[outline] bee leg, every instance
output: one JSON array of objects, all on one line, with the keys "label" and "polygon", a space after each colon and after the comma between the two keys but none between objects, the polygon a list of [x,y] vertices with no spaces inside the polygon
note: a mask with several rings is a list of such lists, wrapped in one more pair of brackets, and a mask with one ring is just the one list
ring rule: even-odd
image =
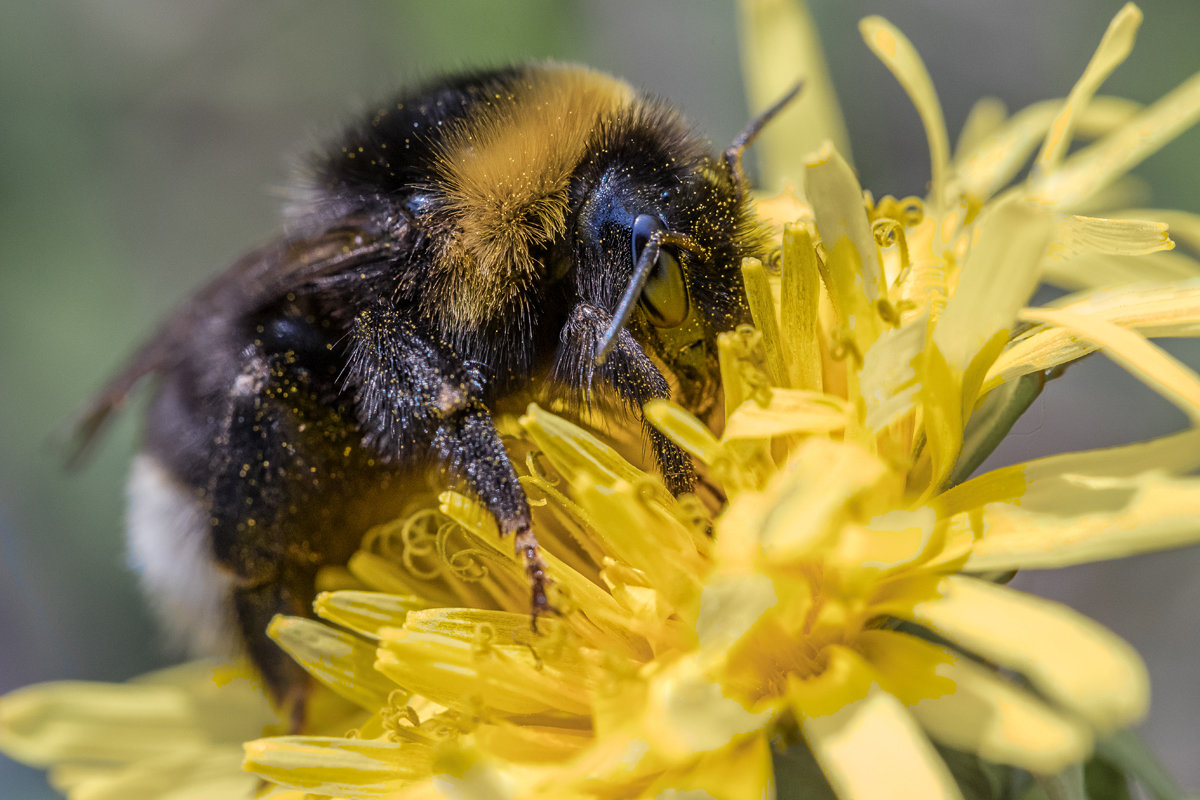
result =
[{"label": "bee leg", "polygon": [[511,536],[518,557],[522,560],[530,587],[535,626],[537,615],[552,610],[547,595],[548,581],[547,572],[532,525],[528,502],[488,410],[480,401],[470,401],[465,407],[443,417],[433,437],[432,448],[439,461],[450,475],[464,482],[480,498],[496,520],[502,537]]},{"label": "bee leg", "polygon": [[[653,399],[670,397],[670,388],[666,379],[627,329],[621,329],[613,346],[602,365],[596,366],[593,359],[597,344],[604,338],[613,315],[598,306],[580,302],[573,310],[560,336],[560,345],[552,376],[555,381],[580,394],[585,405],[590,404],[593,382],[598,378],[606,382],[627,405],[639,413],[644,404]],[[664,483],[675,496],[692,491],[696,480],[694,468],[688,455],[672,441],[643,420],[643,426],[654,452]]]},{"label": "bee leg", "polygon": [[527,499],[482,396],[485,379],[476,366],[466,363],[445,346],[434,346],[413,325],[392,307],[380,305],[361,311],[353,326],[350,358],[343,379],[345,391],[357,398],[357,414],[365,445],[386,461],[394,462],[431,456],[451,479],[460,481],[483,502],[498,524],[500,536],[511,536],[530,583],[533,616],[553,610],[546,595],[549,579],[532,526]]}]

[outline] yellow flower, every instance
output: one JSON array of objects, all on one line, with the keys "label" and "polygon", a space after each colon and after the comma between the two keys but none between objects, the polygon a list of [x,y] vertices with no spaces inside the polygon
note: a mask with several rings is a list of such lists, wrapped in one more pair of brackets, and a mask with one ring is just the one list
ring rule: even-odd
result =
[{"label": "yellow flower", "polygon": [[[770,797],[780,752],[810,751],[833,790],[844,798],[960,797],[960,790],[934,744],[1047,776],[1086,759],[1096,739],[1140,719],[1149,697],[1145,669],[1128,645],[1076,612],[989,581],[1015,569],[1053,568],[1200,540],[1200,481],[1180,476],[1200,462],[1200,378],[1164,354],[1145,335],[1193,335],[1200,317],[1200,265],[1181,256],[1161,263],[1148,255],[1173,246],[1157,213],[1101,218],[1080,213],[1139,159],[1200,114],[1200,76],[1145,110],[1093,95],[1128,51],[1141,14],[1129,5],[1119,15],[1067,101],[1036,105],[1008,119],[981,105],[953,155],[930,78],[904,35],[877,17],[862,22],[863,36],[911,95],[927,128],[934,174],[928,199],[871,198],[833,145],[807,154],[798,170],[803,189],[760,204],[782,234],[779,270],[749,261],[743,270],[756,326],[724,335],[719,345],[727,416],[720,437],[675,405],[655,401],[646,417],[693,455],[706,472],[698,496],[674,497],[621,452],[636,454],[638,443],[607,440],[536,406],[506,425],[554,582],[554,602],[562,613],[530,630],[524,572],[478,503],[450,491],[413,515],[371,531],[346,567],[324,571],[314,619],[276,618],[270,634],[330,692],[304,735],[261,737],[245,744],[245,766],[282,796],[523,798]],[[1050,457],[971,477],[1051,369],[1100,348],[1185,410],[1193,426],[1183,433],[1138,445]],[[207,688],[192,681],[173,732],[191,743],[166,767],[157,749],[115,735],[111,760],[161,786],[176,786],[212,760],[214,779],[228,780],[229,742],[267,723],[206,737],[194,697]],[[44,719],[65,689],[51,686],[0,704],[1,746],[36,763],[71,763],[93,754],[63,746]],[[1049,308],[1024,308],[1042,279],[1078,289]],[[1074,130],[1094,135],[1096,143],[1068,154]],[[105,705],[97,693],[74,701],[83,714]],[[750,14],[753,25],[786,30],[778,17]],[[1009,185],[1041,142],[1030,177]]]},{"label": "yellow flower", "polygon": [[[964,480],[1029,400],[1022,380],[1101,346],[1198,419],[1200,380],[1136,333],[1137,328],[1184,330],[1197,319],[1191,285],[1159,284],[1069,295],[1054,309],[1021,309],[1046,274],[1085,282],[1099,254],[1132,272],[1134,258],[1172,246],[1161,223],[1075,216],[1067,212],[1132,162],[1115,143],[1161,128],[1155,121],[1200,109],[1196,82],[1126,120],[1109,116],[1105,138],[1064,160],[1070,129],[1088,117],[1090,92],[1127,47],[1137,11],[1119,14],[1087,73],[1065,104],[994,125],[950,161],[940,110],[921,64],[902,35],[881,19],[864,20],[863,34],[914,97],[929,128],[935,175],[929,200],[870,200],[836,151],[827,148],[808,159],[803,200],[766,203],[801,215],[784,229],[780,275],[748,262],[744,271],[757,327],[725,335],[720,346],[728,417],[721,439],[668,402],[648,405],[647,418],[696,456],[729,499],[708,539],[702,507],[691,498],[676,500],[597,438],[534,406],[513,432],[549,462],[551,473],[531,453],[526,486],[543,501],[538,524],[551,552],[563,615],[533,638],[525,628],[520,572],[497,544],[488,518],[463,497],[447,493],[424,539],[407,522],[378,536],[399,548],[389,560],[362,553],[349,569],[367,585],[400,593],[335,592],[318,600],[317,613],[371,641],[354,660],[291,644],[286,628],[275,633],[314,674],[336,661],[340,685],[357,688],[386,675],[401,689],[354,739],[274,738],[248,744],[248,766],[272,781],[317,793],[540,797],[639,797],[700,788],[714,797],[762,797],[773,784],[772,747],[802,736],[834,790],[846,797],[956,797],[959,789],[930,742],[1049,776],[1085,759],[1095,738],[1137,720],[1147,707],[1147,679],[1137,654],[1113,635],[1064,607],[986,581],[987,574],[1119,556],[1196,540],[1200,483],[1170,474],[1195,462],[1197,430],[1133,447],[1048,458]],[[1049,131],[1031,179],[996,196],[1044,132]],[[429,607],[432,572],[469,608]],[[413,561],[421,554],[446,554],[429,573]]]}]

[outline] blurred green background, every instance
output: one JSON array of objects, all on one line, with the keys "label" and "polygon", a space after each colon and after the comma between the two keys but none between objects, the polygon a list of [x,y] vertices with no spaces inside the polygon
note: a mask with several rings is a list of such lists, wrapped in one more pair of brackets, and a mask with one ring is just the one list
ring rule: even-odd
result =
[{"label": "blurred green background", "polygon": [[[70,678],[119,680],[168,662],[124,562],[122,531],[123,478],[135,441],[136,413],[124,416],[85,471],[67,474],[56,442],[65,421],[175,302],[246,249],[270,236],[294,159],[358,108],[406,81],[460,67],[548,57],[590,63],[676,101],[718,146],[728,142],[748,117],[740,84],[733,5],[725,0],[618,1],[546,0],[333,3],[127,0],[8,4],[0,23],[0,509],[0,692],[39,680]],[[996,94],[1012,109],[1068,91],[1120,3],[1115,0],[883,2],[812,0],[864,183],[878,194],[922,194],[929,170],[923,133],[901,90],[861,44],[855,22],[867,13],[883,13],[908,34],[927,61],[954,136],[975,98]],[[1148,659],[1156,692],[1146,736],[1187,788],[1199,789],[1200,551],[1191,550],[1059,572],[1021,575],[1017,585],[1062,598],[1131,640]],[[1182,416],[1098,356],[1074,367],[1020,423],[997,458],[1009,461],[1048,452],[1141,439],[1183,426]],[[1191,0],[1150,0],[1135,55],[1105,86],[1106,91],[1149,102],[1200,68],[1200,5]],[[1158,205],[1200,211],[1200,136],[1194,130],[1139,168]],[[0,760],[0,795],[15,798],[52,797],[38,772]],[[1171,349],[1194,366],[1200,365],[1200,348],[1182,342]]]}]

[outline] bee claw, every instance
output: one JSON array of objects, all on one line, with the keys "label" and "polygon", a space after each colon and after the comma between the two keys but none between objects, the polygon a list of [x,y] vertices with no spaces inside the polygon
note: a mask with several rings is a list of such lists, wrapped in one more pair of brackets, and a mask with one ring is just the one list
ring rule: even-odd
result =
[{"label": "bee claw", "polygon": [[531,591],[531,628],[536,634],[538,617],[548,613],[561,616],[561,612],[550,603],[547,594],[548,587],[552,583],[547,574],[547,567],[541,556],[540,548],[531,527],[526,524],[518,528],[513,535],[514,547],[519,557],[523,560]]}]

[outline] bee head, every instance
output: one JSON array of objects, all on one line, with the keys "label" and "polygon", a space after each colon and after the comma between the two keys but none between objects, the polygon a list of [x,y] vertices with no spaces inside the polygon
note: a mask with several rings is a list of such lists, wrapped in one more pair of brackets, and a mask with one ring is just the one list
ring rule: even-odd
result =
[{"label": "bee head", "polygon": [[641,142],[662,145],[660,152],[627,153],[621,162],[622,147],[617,145],[611,167],[596,187],[591,225],[605,243],[604,251],[614,268],[605,272],[626,278],[608,285],[621,288],[619,299],[607,295],[613,319],[598,343],[593,361],[602,365],[625,327],[662,359],[679,380],[683,403],[696,412],[706,412],[716,399],[718,381],[716,335],[751,321],[740,270],[743,257],[761,257],[766,247],[765,233],[755,220],[748,204],[748,182],[742,167],[742,155],[766,123],[798,95],[800,84],[750,122],[719,160],[712,159],[676,119],[655,119],[651,134],[627,137],[621,145]]},{"label": "bee head", "polygon": [[[706,412],[717,398],[718,379],[716,342],[718,334],[750,321],[740,270],[742,257],[763,255],[766,242],[746,200],[721,163],[703,155],[685,160],[678,155],[693,149],[673,148],[674,160],[638,161],[614,166],[595,186],[576,232],[582,252],[576,263],[591,266],[581,278],[580,292],[613,314],[594,355],[596,365],[603,365],[624,330],[667,367],[679,383],[681,403],[698,413]],[[655,163],[667,165],[657,170],[650,167]]]}]

